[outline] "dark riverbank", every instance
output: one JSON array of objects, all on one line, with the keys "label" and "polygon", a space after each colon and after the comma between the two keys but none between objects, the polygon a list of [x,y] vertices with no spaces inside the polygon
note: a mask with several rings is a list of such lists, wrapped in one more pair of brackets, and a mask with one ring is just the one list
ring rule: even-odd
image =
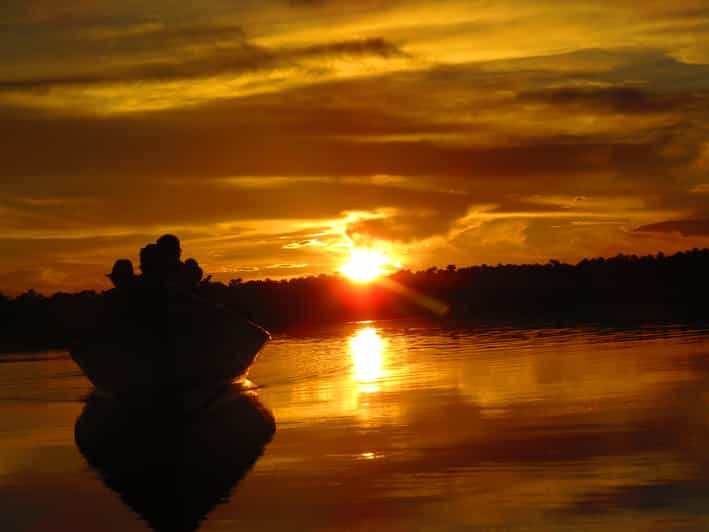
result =
[{"label": "dark riverbank", "polygon": [[[709,249],[697,249],[668,256],[662,254],[642,257],[622,255],[607,259],[587,259],[573,265],[552,261],[544,265],[510,265],[434,268],[418,272],[400,271],[379,282],[363,285],[354,284],[336,274],[277,281],[269,280],[243,282],[237,278],[228,284],[203,282],[198,291],[199,297],[224,305],[276,332],[331,323],[369,319],[424,317],[453,322],[466,321],[498,321],[541,324],[605,323],[631,326],[646,323],[695,323],[709,321]],[[15,298],[0,296],[0,352],[68,347],[102,310],[104,295],[89,291],[72,294],[58,293],[47,297],[31,290]]]}]

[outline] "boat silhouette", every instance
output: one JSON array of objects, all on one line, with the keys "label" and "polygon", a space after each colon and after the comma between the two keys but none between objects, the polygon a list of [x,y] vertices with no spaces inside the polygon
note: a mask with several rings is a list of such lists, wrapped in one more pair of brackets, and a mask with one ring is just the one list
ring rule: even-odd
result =
[{"label": "boat silhouette", "polygon": [[124,503],[139,515],[150,527],[159,532],[190,532],[198,529],[205,518],[214,507],[228,500],[233,489],[252,467],[275,432],[275,420],[252,392],[243,392],[236,383],[222,392],[209,408],[187,418],[170,411],[164,412],[125,410],[120,404],[95,394],[90,397],[75,424],[75,442],[81,453],[107,486],[119,494]]},{"label": "boat silhouette", "polygon": [[69,350],[73,359],[97,389],[99,394],[112,397],[125,407],[150,408],[172,408],[188,412],[199,408],[236,380],[244,378],[261,348],[270,338],[270,334],[262,328],[225,307],[208,302],[192,295],[172,298],[163,294],[156,297],[119,292],[107,295],[106,300],[90,326],[86,327],[81,339]]}]

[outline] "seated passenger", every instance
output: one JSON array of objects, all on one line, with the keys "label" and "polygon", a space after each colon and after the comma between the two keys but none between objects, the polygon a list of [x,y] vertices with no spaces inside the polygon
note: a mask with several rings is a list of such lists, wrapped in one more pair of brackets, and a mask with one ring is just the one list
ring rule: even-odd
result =
[{"label": "seated passenger", "polygon": [[181,250],[179,239],[175,236],[171,234],[167,234],[160,237],[157,241],[157,252],[161,273],[170,274],[177,272],[180,268],[181,262],[180,260]]},{"label": "seated passenger", "polygon": [[196,260],[192,258],[185,261],[182,267],[182,280],[186,288],[192,290],[197,288],[203,276],[203,271]]},{"label": "seated passenger", "polygon": [[113,268],[111,273],[106,275],[112,282],[117,289],[125,288],[129,286],[134,282],[135,278],[132,262],[127,259],[120,259],[115,261]]},{"label": "seated passenger", "polygon": [[156,244],[150,243],[140,250],[140,268],[144,277],[151,279],[155,278],[159,269],[158,258],[158,250]]}]

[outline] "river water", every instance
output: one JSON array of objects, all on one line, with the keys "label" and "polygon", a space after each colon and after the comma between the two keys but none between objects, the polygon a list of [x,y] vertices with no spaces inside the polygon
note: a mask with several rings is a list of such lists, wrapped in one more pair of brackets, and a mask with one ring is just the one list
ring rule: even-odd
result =
[{"label": "river water", "polygon": [[[259,387],[247,406],[226,407],[211,421],[194,423],[190,437],[199,443],[185,448],[186,475],[156,466],[151,481],[144,476],[157,455],[171,453],[153,448],[150,426],[130,430],[110,410],[84,410],[91,386],[63,352],[10,355],[0,358],[0,528],[3,532],[50,531],[145,531],[153,525],[176,530],[194,528],[201,519],[200,530],[320,531],[559,530],[709,530],[709,331],[680,327],[616,330],[600,328],[536,329],[475,327],[454,329],[404,322],[363,322],[343,325],[300,336],[279,336],[268,344],[253,367],[249,379]],[[276,421],[275,433],[260,457],[241,444],[253,434],[253,420],[269,420],[271,412]],[[90,446],[108,441],[115,454],[94,453]],[[75,439],[75,425],[104,438]],[[237,465],[221,466],[225,456],[242,456]],[[137,436],[138,445],[124,446],[122,438]]]}]

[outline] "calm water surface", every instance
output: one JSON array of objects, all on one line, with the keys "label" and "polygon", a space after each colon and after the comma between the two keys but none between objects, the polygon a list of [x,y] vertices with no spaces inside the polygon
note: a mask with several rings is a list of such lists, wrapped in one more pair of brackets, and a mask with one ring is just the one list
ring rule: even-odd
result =
[{"label": "calm water surface", "polygon": [[[275,337],[252,368],[251,380],[260,386],[257,400],[277,418],[277,430],[262,456],[218,489],[201,488],[213,459],[207,447],[236,454],[240,437],[248,437],[241,410],[223,410],[219,422],[195,426],[212,442],[189,458],[193,470],[203,472],[190,493],[215,493],[203,509],[208,514],[199,530],[365,530],[369,531],[500,530],[709,530],[709,332],[675,327],[620,331],[601,329],[445,329],[402,322],[354,323],[302,337]],[[75,442],[74,429],[91,387],[64,352],[2,357],[0,364],[0,530],[4,532],[47,531],[149,531],[146,521],[129,507],[121,482],[104,482],[107,469],[89,464]],[[125,460],[149,466],[138,447]],[[112,424],[111,413],[98,415],[99,423]]]}]

